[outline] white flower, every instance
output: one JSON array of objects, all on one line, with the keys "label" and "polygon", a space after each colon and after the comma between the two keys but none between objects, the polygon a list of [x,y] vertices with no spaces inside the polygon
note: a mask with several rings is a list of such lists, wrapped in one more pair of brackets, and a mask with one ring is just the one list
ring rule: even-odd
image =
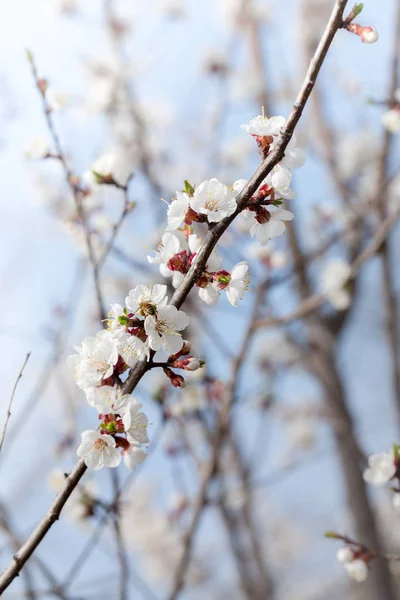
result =
[{"label": "white flower", "polygon": [[219,295],[219,291],[217,285],[213,282],[209,282],[207,286],[199,288],[199,295],[200,299],[207,303],[208,305],[212,306],[218,303]]},{"label": "white flower", "polygon": [[384,126],[388,131],[392,133],[396,133],[400,131],[400,108],[393,108],[386,112],[382,115],[381,120]]},{"label": "white flower", "polygon": [[400,512],[400,493],[395,493],[393,497],[393,505],[396,510],[396,511]]},{"label": "white flower", "polygon": [[[199,297],[205,302],[210,305],[214,305],[218,302],[219,296],[219,291],[215,281],[209,281],[207,285],[203,287],[199,287]],[[220,256],[215,253],[217,252],[212,252],[207,262],[205,269],[208,273],[214,273],[220,270],[222,261]],[[195,255],[192,260],[192,264],[196,261],[197,255],[203,244],[203,240],[195,235],[189,235],[188,241],[190,252]]]},{"label": "white flower", "polygon": [[346,563],[352,561],[354,557],[354,554],[350,547],[346,546],[344,546],[337,551],[337,560],[341,563]]},{"label": "white flower", "polygon": [[198,213],[206,215],[209,222],[218,222],[234,213],[237,206],[234,195],[230,189],[215,178],[200,184],[196,189],[194,195],[190,200],[190,205],[192,209]]},{"label": "white flower", "polygon": [[88,403],[98,411],[99,413],[104,415],[114,413],[119,414],[125,411],[131,399],[129,394],[121,395],[117,387],[105,386],[99,386],[101,387],[90,388],[86,390],[86,395]]},{"label": "white flower", "polygon": [[118,354],[117,343],[111,333],[106,331],[101,331],[94,337],[85,337],[80,347],[75,347],[78,353],[68,357],[68,365],[74,370],[74,374],[78,386],[83,389],[96,386],[101,384],[103,379],[109,378],[113,373],[114,367],[118,360]]},{"label": "white flower", "polygon": [[87,467],[94,470],[99,470],[106,466],[107,467],[117,467],[121,461],[121,456],[116,447],[116,443],[114,438],[107,434],[101,434],[97,431],[86,430],[82,434],[82,440],[80,445],[77,450],[77,455],[83,458]]},{"label": "white flower", "polygon": [[149,346],[147,340],[145,342],[135,335],[131,335],[125,332],[118,337],[118,351],[126,364],[130,367],[134,367],[137,361],[141,361],[149,358]]},{"label": "white flower", "polygon": [[374,454],[370,456],[368,461],[369,467],[364,471],[363,476],[365,481],[375,486],[382,486],[388,483],[394,476],[396,472],[395,458],[393,450],[380,454]]},{"label": "white flower", "polygon": [[141,448],[138,444],[130,443],[129,448],[123,452],[123,456],[125,464],[129,469],[134,470],[141,464],[143,463],[147,456],[145,452]]},{"label": "white flower", "polygon": [[248,265],[244,260],[235,265],[232,270],[229,283],[225,290],[227,295],[228,300],[232,306],[237,307],[238,305],[238,301],[241,300],[247,287],[248,283],[248,273],[249,269]]},{"label": "white flower", "polygon": [[378,32],[375,27],[367,26],[362,28],[361,38],[362,42],[369,43],[374,43],[379,39],[379,35]]},{"label": "white flower", "polygon": [[366,580],[368,576],[369,571],[367,565],[364,560],[357,559],[350,562],[344,563],[345,568],[351,578],[358,582],[362,582]]},{"label": "white flower", "polygon": [[123,307],[118,303],[114,303],[110,305],[110,310],[108,314],[107,324],[109,331],[117,331],[125,328],[119,322],[118,317],[126,316]]},{"label": "white flower", "polygon": [[294,217],[293,213],[287,210],[279,208],[269,207],[268,210],[270,214],[270,219],[264,223],[260,223],[255,219],[250,230],[250,234],[252,237],[256,237],[257,241],[263,246],[267,244],[270,239],[283,235],[286,230],[285,221],[291,221]]},{"label": "white flower", "polygon": [[285,118],[281,116],[277,116],[269,118],[263,115],[259,115],[254,118],[246,125],[241,125],[241,128],[250,134],[264,137],[265,136],[278,136],[286,122]]},{"label": "white flower", "polygon": [[46,98],[49,105],[52,110],[61,110],[68,107],[70,104],[71,99],[69,94],[56,90],[52,88],[48,88],[46,91]]},{"label": "white flower", "polygon": [[351,267],[344,261],[340,259],[333,259],[327,263],[321,276],[321,288],[322,292],[333,306],[338,310],[345,310],[350,305],[351,299],[351,295],[344,287],[349,279],[351,272]]},{"label": "white flower", "polygon": [[151,307],[157,309],[164,307],[167,303],[169,299],[165,297],[167,290],[167,285],[158,284],[148,287],[142,284],[140,284],[130,291],[125,301],[128,309],[133,313],[137,313],[142,316],[146,316],[146,311]]},{"label": "white flower", "polygon": [[136,444],[146,444],[150,441],[147,434],[148,418],[143,412],[139,412],[142,407],[142,404],[132,399],[122,417],[124,427],[129,443]]},{"label": "white flower", "polygon": [[181,249],[181,243],[178,237],[172,233],[167,232],[163,234],[161,242],[158,247],[158,250],[155,257],[147,256],[148,261],[152,264],[167,264],[171,257],[178,253]]},{"label": "white flower", "polygon": [[300,168],[305,162],[305,155],[304,151],[300,148],[296,148],[296,142],[297,140],[295,135],[293,135],[285,151],[284,157],[279,164],[284,166],[288,168],[295,169]]},{"label": "white flower", "polygon": [[171,203],[168,208],[167,214],[168,226],[165,231],[170,231],[175,230],[182,226],[184,222],[187,211],[189,208],[189,196],[184,192],[176,191],[176,198]]},{"label": "white flower", "polygon": [[183,344],[182,336],[178,332],[186,328],[189,323],[189,318],[185,312],[177,310],[176,306],[168,305],[157,310],[157,317],[151,315],[146,317],[145,322],[145,330],[148,336],[148,341],[151,348],[156,351],[162,348],[170,354],[174,354],[182,348]]},{"label": "white flower", "polygon": [[244,189],[248,182],[248,180],[244,179],[240,179],[235,181],[232,187],[235,198],[237,197],[240,192]]},{"label": "white flower", "polygon": [[46,139],[40,136],[37,136],[30,140],[25,149],[25,155],[30,158],[34,159],[38,159],[43,158],[50,153],[50,148],[48,143]]},{"label": "white flower", "polygon": [[290,186],[292,179],[292,174],[288,168],[279,163],[279,164],[275,166],[271,172],[267,177],[265,181],[272,186],[277,194],[281,197],[287,199],[291,199],[295,197],[295,192],[291,190]]},{"label": "white flower", "polygon": [[124,184],[128,177],[132,167],[127,163],[126,158],[120,150],[113,148],[104,152],[94,161],[89,170],[83,174],[83,179],[88,186],[92,187],[96,187],[98,183],[95,173],[104,177],[112,175],[117,182]]},{"label": "white flower", "polygon": [[165,232],[162,237],[162,240],[155,257],[147,256],[148,261],[153,264],[158,264],[160,265],[159,269],[161,274],[165,277],[172,277],[172,281],[173,287],[177,288],[183,282],[184,274],[178,270],[171,270],[168,266],[169,261],[183,249],[180,238],[176,235],[170,232]]}]

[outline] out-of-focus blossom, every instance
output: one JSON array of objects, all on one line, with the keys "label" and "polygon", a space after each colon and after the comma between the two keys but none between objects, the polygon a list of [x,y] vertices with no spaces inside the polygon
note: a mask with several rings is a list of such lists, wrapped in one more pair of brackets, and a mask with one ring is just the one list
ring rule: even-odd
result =
[{"label": "out-of-focus blossom", "polygon": [[344,288],[351,274],[351,267],[344,261],[340,259],[333,259],[326,264],[321,276],[321,290],[332,305],[338,310],[344,310],[351,304],[351,294]]}]

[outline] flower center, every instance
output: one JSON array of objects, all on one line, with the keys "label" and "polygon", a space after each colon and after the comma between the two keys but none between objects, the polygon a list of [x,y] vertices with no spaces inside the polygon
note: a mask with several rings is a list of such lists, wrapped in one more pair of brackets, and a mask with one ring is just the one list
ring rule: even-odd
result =
[{"label": "flower center", "polygon": [[107,445],[105,441],[100,438],[99,438],[95,441],[94,445],[94,449],[97,451],[102,451],[105,447]]}]

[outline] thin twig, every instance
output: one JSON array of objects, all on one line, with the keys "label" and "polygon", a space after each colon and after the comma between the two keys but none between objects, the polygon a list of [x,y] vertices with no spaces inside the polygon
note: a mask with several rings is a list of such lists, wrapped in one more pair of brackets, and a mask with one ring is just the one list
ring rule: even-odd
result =
[{"label": "thin twig", "polygon": [[43,111],[49,132],[52,138],[56,151],[55,159],[59,160],[63,168],[65,174],[65,178],[74,199],[77,211],[77,214],[83,230],[89,261],[93,269],[95,288],[99,311],[100,320],[103,321],[106,317],[99,277],[99,269],[96,268],[96,260],[93,247],[85,210],[83,204],[84,194],[79,184],[78,178],[74,175],[70,169],[62,147],[60,139],[53,122],[52,116],[52,110],[47,100],[46,95],[47,82],[40,78],[32,53],[28,50],[27,57],[30,64],[33,77],[42,102]]},{"label": "thin twig", "polygon": [[2,432],[0,438],[0,453],[2,448],[6,433],[9,420],[11,416],[11,409],[16,390],[19,382],[22,377],[25,367],[31,355],[31,352],[28,352],[25,359],[23,364],[19,372],[13,388],[12,392],[7,409],[5,420]]}]

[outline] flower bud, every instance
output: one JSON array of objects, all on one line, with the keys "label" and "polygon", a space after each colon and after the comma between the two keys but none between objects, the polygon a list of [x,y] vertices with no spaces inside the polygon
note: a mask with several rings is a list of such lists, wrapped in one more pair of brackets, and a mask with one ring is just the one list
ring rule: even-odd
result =
[{"label": "flower bud", "polygon": [[376,28],[372,27],[365,27],[363,28],[363,32],[361,35],[362,42],[369,43],[375,43],[379,38],[378,32],[377,32]]},{"label": "flower bud", "polygon": [[174,387],[181,388],[185,387],[186,384],[184,378],[180,375],[179,375],[172,371],[169,367],[165,367],[163,370],[166,376],[170,379],[171,383]]},{"label": "flower bud", "polygon": [[362,42],[369,43],[375,43],[379,38],[378,32],[377,32],[376,28],[369,26],[364,27],[356,23],[351,23],[345,27],[350,32],[360,37]]},{"label": "flower bud", "polygon": [[337,558],[338,562],[342,563],[346,563],[352,561],[354,557],[354,554],[350,547],[346,546],[340,548],[337,553]]}]

